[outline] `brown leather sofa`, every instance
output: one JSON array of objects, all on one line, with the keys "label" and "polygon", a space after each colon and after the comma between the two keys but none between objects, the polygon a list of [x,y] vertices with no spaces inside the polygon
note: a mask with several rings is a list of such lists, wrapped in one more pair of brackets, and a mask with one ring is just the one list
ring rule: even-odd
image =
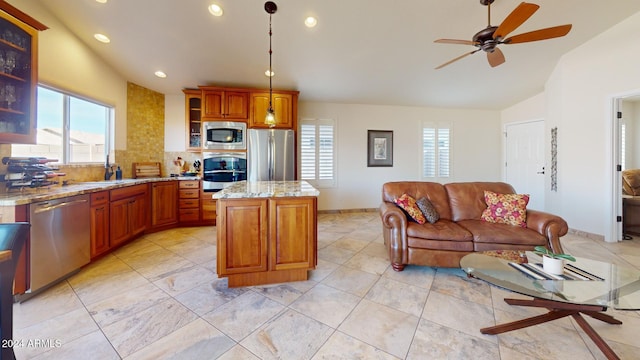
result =
[{"label": "brown leather sofa", "polygon": [[[459,260],[467,254],[479,251],[506,250],[531,250],[538,245],[548,246],[555,252],[563,252],[559,238],[567,233],[568,225],[561,217],[527,208],[526,217],[526,227],[486,222],[480,218],[487,206],[483,196],[485,190],[503,194],[516,194],[512,186],[502,182],[475,182],[442,184],[431,182],[421,182],[405,181],[385,183],[382,188],[382,202],[380,212],[383,228],[384,241],[387,246],[392,267],[397,271],[402,271],[407,264],[443,267],[459,267]],[[421,224],[407,218],[406,214],[393,201],[406,193],[417,199],[425,197],[433,204],[439,215],[439,220],[432,224],[428,222]]]},{"label": "brown leather sofa", "polygon": [[625,234],[640,235],[640,169],[630,169],[622,171],[623,199],[623,231]]}]

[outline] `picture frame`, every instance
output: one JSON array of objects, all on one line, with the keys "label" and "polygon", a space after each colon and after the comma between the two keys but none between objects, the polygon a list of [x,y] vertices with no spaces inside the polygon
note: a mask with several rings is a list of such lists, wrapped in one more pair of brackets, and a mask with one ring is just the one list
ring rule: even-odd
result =
[{"label": "picture frame", "polygon": [[393,167],[393,131],[385,130],[368,130],[367,137],[367,167]]}]

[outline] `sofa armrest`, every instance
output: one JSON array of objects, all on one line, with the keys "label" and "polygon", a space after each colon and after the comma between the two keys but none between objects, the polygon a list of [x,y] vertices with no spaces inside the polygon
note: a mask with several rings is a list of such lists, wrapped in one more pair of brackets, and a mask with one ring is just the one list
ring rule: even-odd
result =
[{"label": "sofa armrest", "polygon": [[527,212],[527,228],[534,230],[546,237],[551,248],[555,253],[564,253],[560,242],[560,237],[566,235],[568,231],[568,225],[565,220],[558,216],[548,213],[540,211],[528,209]]},{"label": "sofa armrest", "polygon": [[401,268],[407,263],[408,259],[407,223],[407,218],[404,212],[398,208],[395,204],[388,202],[383,202],[380,206],[380,215],[382,220],[384,241],[389,251],[390,260],[395,269]]}]

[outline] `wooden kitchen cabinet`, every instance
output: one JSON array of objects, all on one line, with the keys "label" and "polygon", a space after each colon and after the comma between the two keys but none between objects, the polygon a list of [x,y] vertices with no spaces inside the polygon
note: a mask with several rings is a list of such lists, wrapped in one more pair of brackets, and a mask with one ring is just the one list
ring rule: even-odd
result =
[{"label": "wooden kitchen cabinet", "polygon": [[186,151],[201,151],[202,141],[202,124],[201,120],[202,106],[201,96],[202,92],[200,90],[192,89],[185,89],[183,91],[185,95],[185,110],[186,132]]},{"label": "wooden kitchen cabinet", "polygon": [[200,204],[201,206],[201,213],[200,217],[202,225],[216,225],[216,212],[217,200],[212,198],[213,192],[206,192],[201,188]]},{"label": "wooden kitchen cabinet", "polygon": [[[24,294],[30,287],[30,255],[31,247],[30,234],[26,242],[23,250],[20,254],[16,265],[16,269],[14,277],[13,295]],[[14,206],[0,206],[0,222],[6,223],[23,222],[29,222],[29,205],[16,205]]]},{"label": "wooden kitchen cabinet", "polygon": [[200,220],[200,180],[181,180],[179,183],[179,220],[181,224],[190,223],[197,224]]},{"label": "wooden kitchen cabinet", "polygon": [[165,182],[155,182],[150,184],[151,192],[151,228],[155,229],[178,223],[178,184],[174,181],[167,181]]},{"label": "wooden kitchen cabinet", "polygon": [[0,65],[0,117],[0,143],[21,143],[34,144],[36,140],[36,90],[38,81],[37,72],[38,31],[47,29],[47,27],[21,12],[3,0],[0,4]]},{"label": "wooden kitchen cabinet", "polygon": [[141,184],[110,190],[110,196],[111,200],[110,207],[110,245],[113,247],[121,244],[131,239],[144,232],[146,228],[147,204],[147,184]]},{"label": "wooden kitchen cabinet", "polygon": [[202,107],[201,120],[247,120],[249,116],[249,90],[202,86],[201,91]]},{"label": "wooden kitchen cabinet", "polygon": [[[297,98],[298,92],[289,92],[273,91],[272,104],[276,121],[275,128],[286,129],[295,129],[297,121]],[[251,92],[251,114],[248,125],[249,128],[266,128],[270,127],[265,122],[265,118],[269,105],[270,94],[268,92]]]},{"label": "wooden kitchen cabinet", "polygon": [[109,191],[99,191],[91,194],[90,209],[90,227],[91,231],[90,240],[90,253],[92,259],[104,253],[110,249],[110,243],[109,232],[110,228],[109,205]]},{"label": "wooden kitchen cabinet", "polygon": [[278,197],[276,198],[228,198],[218,199],[217,243],[217,273],[222,277],[228,277],[228,287],[247,286],[292,281],[307,280],[307,270],[315,268],[317,261],[317,197]]}]

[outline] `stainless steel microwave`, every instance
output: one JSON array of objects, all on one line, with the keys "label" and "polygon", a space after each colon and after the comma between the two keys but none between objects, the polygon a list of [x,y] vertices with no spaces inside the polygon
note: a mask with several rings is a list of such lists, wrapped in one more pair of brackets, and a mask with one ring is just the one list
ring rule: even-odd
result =
[{"label": "stainless steel microwave", "polygon": [[247,127],[245,122],[217,121],[204,122],[204,129],[205,140],[203,144],[205,149],[218,150],[246,150],[246,133]]}]

